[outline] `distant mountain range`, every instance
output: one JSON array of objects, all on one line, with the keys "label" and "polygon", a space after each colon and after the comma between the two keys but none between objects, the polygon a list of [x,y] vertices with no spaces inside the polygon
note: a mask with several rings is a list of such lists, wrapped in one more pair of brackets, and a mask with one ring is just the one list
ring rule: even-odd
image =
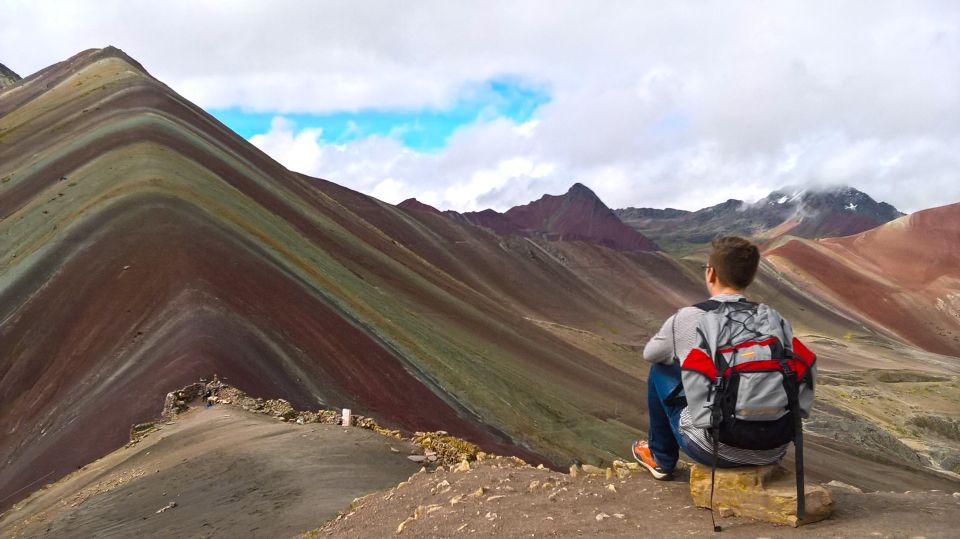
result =
[{"label": "distant mountain range", "polygon": [[[443,213],[460,222],[486,227],[501,235],[511,234],[540,237],[551,240],[584,241],[595,243],[620,251],[656,251],[658,247],[654,242],[622,222],[610,208],[606,206],[594,192],[582,184],[576,182],[564,195],[546,195],[535,201],[515,207],[502,214],[490,209],[477,212],[458,213],[451,210]],[[400,203],[400,207],[431,208],[413,198]]]},{"label": "distant mountain range", "polygon": [[905,215],[890,204],[876,201],[867,194],[850,187],[813,189],[787,188],[774,191],[754,204],[732,199],[720,204],[695,211],[674,209],[630,208],[611,210],[591,189],[576,182],[564,195],[545,195],[537,200],[502,213],[489,209],[477,212],[440,211],[415,199],[404,200],[399,207],[424,210],[444,215],[462,223],[485,227],[500,235],[515,235],[565,241],[587,241],[620,251],[639,252],[660,250],[683,255],[704,247],[718,234],[736,234],[761,242],[785,235],[810,238],[847,236],[868,230]]},{"label": "distant mountain range", "polygon": [[626,208],[613,211],[623,222],[656,242],[665,250],[678,254],[684,254],[709,243],[712,238],[720,234],[735,234],[758,240],[767,240],[786,235],[808,238],[836,237],[851,235],[871,229],[904,215],[892,205],[876,201],[865,193],[850,187],[814,189],[786,188],[774,191],[764,198],[754,203],[731,199],[723,203],[692,212],[678,209]]}]

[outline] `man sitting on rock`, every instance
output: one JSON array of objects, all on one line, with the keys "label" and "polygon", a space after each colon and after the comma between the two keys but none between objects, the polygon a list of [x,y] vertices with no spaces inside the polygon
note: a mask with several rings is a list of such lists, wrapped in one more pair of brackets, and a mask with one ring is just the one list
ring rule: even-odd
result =
[{"label": "man sitting on rock", "polygon": [[783,457],[789,444],[799,433],[799,416],[806,417],[812,404],[815,356],[793,336],[789,323],[768,306],[747,301],[743,293],[757,273],[760,255],[756,246],[743,238],[721,237],[714,240],[704,271],[704,280],[711,297],[709,301],[681,309],[669,318],[645,347],[644,358],[652,363],[648,380],[649,440],[637,440],[632,447],[634,456],[657,480],[671,480],[681,449],[693,460],[709,466],[715,464],[721,468],[778,463]]}]

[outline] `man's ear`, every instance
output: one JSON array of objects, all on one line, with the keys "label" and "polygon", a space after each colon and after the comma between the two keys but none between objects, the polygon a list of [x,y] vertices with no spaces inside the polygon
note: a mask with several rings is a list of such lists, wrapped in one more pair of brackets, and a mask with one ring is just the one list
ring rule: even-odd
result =
[{"label": "man's ear", "polygon": [[712,284],[717,284],[717,275],[716,271],[714,267],[711,266],[707,268],[707,281]]}]

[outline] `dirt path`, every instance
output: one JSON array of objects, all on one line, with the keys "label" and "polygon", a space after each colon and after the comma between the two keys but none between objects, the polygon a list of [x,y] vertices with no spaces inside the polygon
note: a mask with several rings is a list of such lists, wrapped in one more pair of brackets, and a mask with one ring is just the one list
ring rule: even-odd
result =
[{"label": "dirt path", "polygon": [[[285,423],[266,415],[250,413],[236,407],[216,406],[193,410],[137,444],[114,452],[51,486],[37,492],[0,518],[1,537],[167,537],[288,537],[314,527],[333,516],[356,497],[400,483],[419,467],[406,458],[413,446],[364,429],[318,424],[297,425]],[[173,502],[176,506],[159,512]]]}]

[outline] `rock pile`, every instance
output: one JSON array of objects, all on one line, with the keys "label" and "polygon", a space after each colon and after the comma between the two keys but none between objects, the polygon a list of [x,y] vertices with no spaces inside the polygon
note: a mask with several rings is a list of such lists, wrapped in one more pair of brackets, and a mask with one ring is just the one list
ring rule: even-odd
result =
[{"label": "rock pile", "polygon": [[456,465],[462,462],[468,462],[484,458],[488,456],[476,445],[461,439],[451,436],[445,430],[435,432],[418,432],[413,435],[412,440],[415,444],[423,449],[428,462],[436,462],[441,465]]},{"label": "rock pile", "polygon": [[[273,416],[280,421],[302,424],[312,423],[331,424],[342,424],[341,410],[298,411],[286,399],[265,399],[248,395],[240,389],[224,384],[215,374],[211,381],[202,380],[167,394],[161,416],[167,422],[190,409],[191,405],[211,405],[220,404],[237,406],[246,411]],[[423,455],[418,455],[420,462],[451,466],[464,462],[470,462],[492,457],[470,442],[457,438],[444,431],[415,433],[411,440],[423,450]],[[357,427],[371,430],[381,435],[397,439],[405,439],[401,431],[380,426],[373,418],[352,414],[352,424]],[[131,443],[136,443],[158,427],[153,423],[142,423],[131,427]]]},{"label": "rock pile", "polygon": [[614,460],[609,468],[604,468],[599,467],[588,464],[575,464],[571,466],[569,472],[571,476],[575,478],[581,475],[596,476],[602,476],[608,479],[616,478],[621,480],[627,478],[633,473],[640,470],[640,465],[635,462],[627,462],[620,460]]}]

